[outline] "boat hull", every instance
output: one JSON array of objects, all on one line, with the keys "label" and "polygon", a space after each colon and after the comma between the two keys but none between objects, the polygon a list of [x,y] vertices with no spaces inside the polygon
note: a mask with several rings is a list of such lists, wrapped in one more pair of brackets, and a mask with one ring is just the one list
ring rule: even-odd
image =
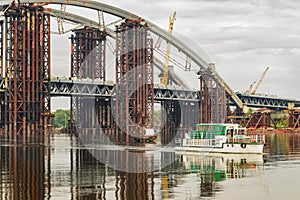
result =
[{"label": "boat hull", "polygon": [[236,143],[225,143],[221,146],[223,147],[215,147],[195,146],[188,146],[190,145],[182,146],[176,146],[175,149],[177,151],[196,152],[200,152],[219,153],[225,153],[244,154],[262,154],[263,152],[263,150],[264,144],[248,144],[242,143],[244,144]]}]

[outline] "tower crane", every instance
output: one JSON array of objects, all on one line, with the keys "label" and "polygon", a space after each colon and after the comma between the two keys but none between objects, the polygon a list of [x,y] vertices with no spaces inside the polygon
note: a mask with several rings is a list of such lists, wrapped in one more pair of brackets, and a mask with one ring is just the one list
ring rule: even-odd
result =
[{"label": "tower crane", "polygon": [[[169,68],[170,54],[171,45],[168,41],[167,43],[166,54],[166,58],[164,67],[164,71],[163,76],[161,80],[161,83],[164,85],[168,85],[169,79],[169,71],[168,66]],[[176,10],[173,15],[174,16],[169,17],[169,29],[168,33],[172,35],[173,31],[174,23],[176,19]]]},{"label": "tower crane", "polygon": [[258,88],[261,84],[266,74],[269,69],[269,67],[267,67],[262,74],[256,85],[254,90],[253,91],[253,87],[256,82],[256,81],[251,84],[249,88],[246,92],[248,94],[252,94],[252,95],[256,94],[256,92]]}]

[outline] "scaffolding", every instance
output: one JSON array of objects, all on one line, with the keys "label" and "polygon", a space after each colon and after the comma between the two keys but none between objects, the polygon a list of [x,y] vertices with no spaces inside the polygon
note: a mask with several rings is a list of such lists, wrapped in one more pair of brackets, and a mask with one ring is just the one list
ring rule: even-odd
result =
[{"label": "scaffolding", "polygon": [[81,79],[88,78],[94,80],[101,80],[105,83],[105,62],[106,42],[106,38],[107,34],[105,30],[101,31],[95,28],[89,27],[85,27],[83,28],[74,30],[74,34],[71,35],[71,77],[75,77]]},{"label": "scaffolding", "polygon": [[267,110],[265,111],[259,111],[252,113],[251,117],[249,119],[246,124],[246,128],[255,129],[253,130],[260,129],[266,129],[272,127],[273,124],[275,129],[276,128],[276,124],[273,119],[271,115],[273,111]]},{"label": "scaffolding", "polygon": [[[5,41],[5,51],[6,49],[5,62],[1,56],[1,60],[5,63],[5,78],[7,78],[8,88],[7,97],[5,131],[11,135],[30,135],[36,133],[42,133],[47,130],[48,123],[50,123],[49,119],[50,111],[50,15],[45,13],[42,7],[27,6],[21,5],[17,7],[13,5],[5,12],[5,22],[1,24],[1,30],[5,29]],[[0,47],[3,47],[3,40]]]},{"label": "scaffolding", "polygon": [[210,123],[224,123],[226,119],[227,114],[227,110],[226,93],[225,89],[220,81],[216,79],[214,75],[215,71],[215,67],[214,64],[209,64],[209,68],[207,69],[201,69],[198,73],[199,76],[200,74],[200,108],[201,118],[201,122]]},{"label": "scaffolding", "polygon": [[[105,82],[106,78],[105,66],[106,44],[106,38],[107,34],[105,30],[101,31],[98,29],[87,26],[83,28],[74,30],[71,36],[71,77],[74,77],[78,79],[88,79],[94,81],[101,81]],[[71,114],[69,124],[69,130],[71,134],[78,134],[83,133],[90,136],[94,135],[100,131],[100,128],[104,128],[101,131],[108,133],[107,129],[112,129],[113,124],[111,122],[110,116],[111,102],[101,98],[75,96],[71,98]]]},{"label": "scaffolding", "polygon": [[300,110],[289,110],[288,125],[289,123],[288,128],[295,130],[295,129],[299,129],[300,127]]},{"label": "scaffolding", "polygon": [[161,105],[162,110],[161,119],[162,126],[161,131],[161,143],[164,144],[170,144],[171,142],[174,138],[175,137],[179,127],[180,127],[181,117],[181,110],[182,112],[180,105],[178,101],[164,101],[162,102],[161,103],[162,107]]},{"label": "scaffolding", "polygon": [[116,119],[116,134],[115,139],[116,143],[121,143],[125,142],[128,144],[133,142],[133,138],[144,136],[146,128],[153,128],[154,102],[153,71],[153,41],[149,38],[147,25],[142,24],[142,20],[127,20],[120,25],[116,27],[116,106],[116,110],[115,115]]}]

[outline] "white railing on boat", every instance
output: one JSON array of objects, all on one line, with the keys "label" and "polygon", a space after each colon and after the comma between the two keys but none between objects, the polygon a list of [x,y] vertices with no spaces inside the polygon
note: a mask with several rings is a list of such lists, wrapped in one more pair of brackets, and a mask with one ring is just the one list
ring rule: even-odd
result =
[{"label": "white railing on boat", "polygon": [[224,140],[220,139],[181,139],[179,138],[175,140],[175,144],[181,146],[209,146],[213,147],[214,146],[222,146],[222,141]]},{"label": "white railing on boat", "polygon": [[228,140],[224,141],[224,139],[183,139],[179,138],[175,139],[175,144],[181,146],[204,146],[217,147],[221,147],[223,142],[224,144],[225,142],[229,143],[265,143],[265,135],[248,135],[247,134],[248,138],[244,138],[238,139],[240,138],[236,138],[226,139]]}]

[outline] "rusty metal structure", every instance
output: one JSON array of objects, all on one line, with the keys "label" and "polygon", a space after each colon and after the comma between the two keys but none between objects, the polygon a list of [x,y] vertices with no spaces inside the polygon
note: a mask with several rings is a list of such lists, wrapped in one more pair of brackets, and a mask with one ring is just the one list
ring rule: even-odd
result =
[{"label": "rusty metal structure", "polygon": [[289,113],[288,121],[289,123],[288,128],[293,129],[291,130],[299,129],[300,127],[300,110],[290,110]]},{"label": "rusty metal structure", "polygon": [[5,98],[6,99],[4,123],[5,127],[5,133],[13,136],[21,134],[28,135],[47,131],[50,120],[49,116],[50,114],[50,15],[45,13],[42,7],[19,5],[21,6],[12,5],[5,13],[5,20],[0,24],[1,36],[0,47],[1,73],[3,76],[5,72],[7,91]]},{"label": "rusty metal structure", "polygon": [[265,129],[269,127],[275,126],[276,129],[276,124],[273,119],[271,115],[272,112],[270,111],[259,111],[261,112],[256,112],[252,113],[251,117],[248,120],[246,124],[246,128],[255,129]]},{"label": "rusty metal structure", "polygon": [[[98,29],[90,27],[83,27],[85,28],[73,30],[73,34],[71,36],[71,75],[72,79],[89,79],[93,81],[101,81],[104,83],[106,79],[105,65],[106,51],[106,41],[107,33],[105,30],[101,31]],[[77,96],[73,96],[71,99],[71,118],[69,126],[71,134],[76,132],[75,127],[81,131],[88,133],[95,133],[100,131],[100,129],[106,133],[113,130],[113,123],[111,119],[111,101],[104,98],[96,98]],[[74,127],[74,123],[76,123]]]},{"label": "rusty metal structure", "polygon": [[[53,188],[51,181],[51,170],[50,151],[51,153],[50,145],[50,141],[45,140],[44,135],[39,135],[36,137],[32,138],[28,141],[30,145],[25,146],[21,138],[18,140],[22,142],[16,142],[16,140],[10,141],[8,144],[10,145],[2,145],[0,148],[0,159],[1,157],[0,170],[4,173],[1,173],[0,178],[1,181],[6,180],[6,183],[1,186],[0,195],[2,199],[44,199],[47,195],[49,198],[51,191],[51,185]],[[37,142],[39,144],[44,143],[48,145],[44,145],[36,146]],[[20,148],[21,144],[24,147]]]},{"label": "rusty metal structure", "polygon": [[106,38],[107,34],[106,31],[101,31],[98,29],[91,27],[83,27],[85,28],[73,30],[74,34],[71,35],[71,77],[75,77],[81,79],[88,78],[94,80],[101,80],[105,82],[105,60],[106,42]]},{"label": "rusty metal structure", "polygon": [[116,97],[116,109],[115,113],[116,129],[116,133],[115,140],[117,143],[126,141],[127,144],[132,143],[134,136],[144,136],[146,128],[152,128],[153,126],[154,105],[153,68],[153,42],[147,34],[149,29],[146,24],[143,24],[141,20],[126,20],[121,25],[116,27]]},{"label": "rusty metal structure", "polygon": [[[1,126],[5,127],[5,133],[29,135],[49,129],[52,119],[50,113],[50,88],[53,95],[61,96],[63,91],[72,97],[71,101],[72,117],[69,122],[70,132],[76,133],[75,127],[96,133],[100,129],[106,133],[111,133],[112,139],[118,143],[131,143],[133,138],[128,133],[139,137],[145,134],[146,128],[153,128],[154,100],[162,105],[162,131],[164,143],[169,143],[176,134],[186,132],[200,122],[211,123],[221,123],[225,122],[227,108],[233,104],[242,110],[249,105],[252,106],[252,100],[256,99],[255,105],[263,106],[284,107],[290,102],[285,99],[238,95],[234,93],[221,77],[217,73],[213,64],[207,63],[199,55],[178,39],[145,19],[121,9],[101,3],[88,0],[71,0],[67,2],[59,0],[19,0],[18,3],[0,3],[5,14],[5,20],[0,21],[0,76],[4,79],[0,85],[7,85],[0,88],[1,114]],[[160,38],[174,47],[187,58],[188,70],[199,70],[200,91],[189,91],[177,75],[172,74],[174,83],[182,89],[154,87],[154,75],[153,64],[160,65],[154,58],[152,39]],[[64,20],[73,22],[84,28],[72,30],[71,43],[71,83],[50,83],[50,15],[57,18],[61,27]],[[94,21],[65,11],[67,5],[82,6],[95,11],[108,13],[121,19],[117,22],[116,30],[111,30],[103,24]],[[116,86],[107,84],[106,79],[106,41],[107,36],[113,37],[116,41],[116,74]],[[39,7],[52,4],[61,4],[63,9],[58,10]],[[83,124],[74,124],[74,118]],[[75,79],[82,82],[78,84],[74,84]],[[62,28],[58,33],[65,33]],[[84,83],[88,80],[89,84]]]},{"label": "rusty metal structure", "polygon": [[227,106],[226,93],[225,89],[222,85],[221,80],[219,80],[214,77],[215,71],[215,65],[211,62],[208,69],[202,69],[196,74],[200,75],[200,92],[201,94],[200,99],[201,97],[200,105],[201,121],[207,123],[224,123],[226,119],[227,113]]}]

